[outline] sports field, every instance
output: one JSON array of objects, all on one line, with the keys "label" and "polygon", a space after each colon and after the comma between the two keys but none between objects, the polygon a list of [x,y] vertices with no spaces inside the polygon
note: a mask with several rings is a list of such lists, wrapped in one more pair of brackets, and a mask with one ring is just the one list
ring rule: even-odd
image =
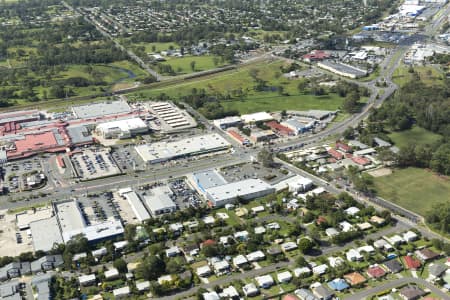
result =
[{"label": "sports field", "polygon": [[429,170],[414,168],[408,168],[404,169],[394,169],[392,174],[380,177],[374,177],[374,182],[377,193],[381,197],[405,208],[423,215],[435,204],[446,201],[450,201],[450,179],[448,178],[439,176]]}]

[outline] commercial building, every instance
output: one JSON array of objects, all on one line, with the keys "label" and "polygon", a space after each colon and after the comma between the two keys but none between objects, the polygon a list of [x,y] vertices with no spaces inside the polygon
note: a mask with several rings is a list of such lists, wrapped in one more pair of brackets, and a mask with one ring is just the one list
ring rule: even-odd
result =
[{"label": "commercial building", "polygon": [[235,127],[243,123],[242,118],[238,116],[231,116],[226,118],[218,119],[214,120],[213,122],[215,126],[221,129],[226,129],[231,127]]},{"label": "commercial building", "polygon": [[77,106],[72,106],[72,111],[75,116],[80,119],[90,119],[112,115],[127,114],[131,112],[131,109],[127,102],[123,101],[108,101],[104,102],[100,102]]},{"label": "commercial building", "polygon": [[42,116],[40,112],[37,110],[30,110],[28,111],[19,111],[3,113],[0,114],[0,125],[1,127],[0,132],[4,132],[7,128],[14,129],[16,128],[15,124],[18,124],[26,122],[36,121],[40,120]]},{"label": "commercial building", "polygon": [[329,71],[341,76],[352,78],[358,78],[362,77],[367,76],[368,72],[367,71],[356,67],[341,63],[335,62],[326,61],[318,63],[318,67]]},{"label": "commercial building", "polygon": [[242,145],[247,146],[245,145],[250,145],[251,143],[248,138],[246,138],[236,131],[237,130],[232,129],[228,129],[227,132],[229,136]]},{"label": "commercial building", "polygon": [[197,125],[196,121],[185,111],[179,108],[171,102],[149,102],[149,108],[152,113],[157,116],[157,117],[161,123],[160,125],[162,130],[168,132],[172,132],[178,130],[194,127]]},{"label": "commercial building", "polygon": [[205,193],[207,189],[214,187],[221,186],[227,184],[227,181],[215,170],[203,170],[205,171],[194,172],[192,175],[194,185],[202,192]]},{"label": "commercial building", "polygon": [[142,202],[139,196],[133,191],[129,191],[131,192],[122,193],[121,197],[123,197],[127,200],[130,205],[132,209],[134,214],[139,221],[142,222],[146,220],[151,218],[150,215],[145,207]]},{"label": "commercial building", "polygon": [[241,118],[245,124],[252,124],[257,122],[261,122],[270,121],[274,119],[269,113],[265,112],[256,112],[258,113],[248,114],[242,115]]},{"label": "commercial building", "polygon": [[218,134],[206,134],[176,141],[166,142],[160,142],[151,144],[139,145],[135,147],[135,150],[146,163],[157,163],[179,158],[211,153],[228,149],[231,145],[222,137]]},{"label": "commercial building", "polygon": [[102,123],[97,126],[95,130],[96,133],[106,139],[115,138],[122,139],[129,138],[138,134],[142,134],[148,132],[148,127],[146,123],[142,119],[138,118],[132,118],[130,119],[126,119]]},{"label": "commercial building", "polygon": [[216,207],[220,207],[233,202],[240,198],[248,200],[264,196],[275,192],[275,189],[270,185],[263,181],[259,179],[247,179],[240,181],[226,184],[219,186],[209,188],[205,190],[207,199],[209,200],[211,205]]},{"label": "commercial building", "polygon": [[173,193],[168,186],[157,187],[149,190],[148,195],[144,196],[144,200],[147,207],[152,215],[153,216],[157,216],[166,213],[174,212],[177,208],[174,202],[171,197]]},{"label": "commercial building", "polygon": [[255,143],[260,142],[269,141],[269,140],[277,138],[277,135],[271,130],[259,130],[257,131],[252,131],[250,137],[251,141]]},{"label": "commercial building", "polygon": [[291,118],[280,123],[284,126],[290,129],[296,135],[297,135],[301,134],[305,132],[309,129],[305,124],[301,122],[296,119]]}]

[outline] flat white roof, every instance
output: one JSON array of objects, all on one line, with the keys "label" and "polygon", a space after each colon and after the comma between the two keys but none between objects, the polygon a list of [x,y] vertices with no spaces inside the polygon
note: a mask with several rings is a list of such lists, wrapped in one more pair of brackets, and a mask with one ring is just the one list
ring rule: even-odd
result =
[{"label": "flat white roof", "polygon": [[122,131],[130,131],[148,128],[146,124],[142,119],[138,118],[131,118],[129,119],[125,119],[108,122],[103,123],[99,124],[96,128],[96,130],[100,130],[106,132],[112,129],[118,128]]},{"label": "flat white roof", "polygon": [[242,120],[246,123],[254,123],[260,121],[266,121],[273,120],[273,118],[269,113],[265,112],[256,112],[258,113],[246,114],[241,116]]},{"label": "flat white roof", "polygon": [[70,231],[64,232],[62,233],[64,241],[67,242],[75,235],[82,234],[86,237],[88,241],[100,240],[119,235],[124,233],[124,228],[119,220],[109,220],[111,221],[106,221],[98,224]]},{"label": "flat white roof", "polygon": [[176,141],[166,142],[160,142],[151,144],[139,145],[134,148],[145,162],[156,162],[169,160],[177,157],[224,149],[231,145],[222,137],[218,134],[213,134],[209,134],[197,136]]},{"label": "flat white roof", "polygon": [[33,239],[33,245],[34,251],[42,250],[43,251],[49,251],[53,248],[54,244],[62,244],[63,242],[62,236],[57,221],[56,216],[47,219],[43,219],[36,221],[30,223],[30,228]]},{"label": "flat white roof", "polygon": [[130,205],[137,219],[142,222],[143,221],[151,218],[147,210],[139,197],[136,193],[136,192],[132,191],[132,192],[125,193],[124,196],[126,198]]},{"label": "flat white roof", "polygon": [[72,110],[76,116],[76,117],[84,119],[99,117],[107,115],[112,115],[131,112],[131,109],[127,102],[123,101],[109,101],[105,102],[101,102],[77,106],[72,106]]},{"label": "flat white roof", "polygon": [[149,209],[152,214],[154,214],[162,210],[173,209],[177,208],[170,196],[172,193],[168,186],[160,186],[162,187],[157,187],[150,190],[149,191],[150,194],[144,197],[145,203]]},{"label": "flat white roof", "polygon": [[60,202],[55,204],[56,212],[57,213],[62,232],[77,230],[85,227],[85,223],[79,207],[77,201],[66,201]]},{"label": "flat white roof", "polygon": [[216,201],[243,196],[254,193],[268,190],[273,189],[271,185],[259,179],[254,179],[252,178],[244,180],[213,187],[206,189],[206,193],[210,196]]}]

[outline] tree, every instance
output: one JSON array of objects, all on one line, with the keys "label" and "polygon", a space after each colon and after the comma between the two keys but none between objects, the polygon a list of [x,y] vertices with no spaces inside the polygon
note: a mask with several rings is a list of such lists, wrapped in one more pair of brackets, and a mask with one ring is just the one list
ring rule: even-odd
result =
[{"label": "tree", "polygon": [[265,149],[262,149],[258,154],[258,158],[257,156],[258,161],[262,163],[264,167],[272,167],[274,162],[272,153]]},{"label": "tree", "polygon": [[218,249],[216,245],[207,245],[203,247],[202,252],[206,257],[213,257],[218,255],[219,253]]},{"label": "tree", "polygon": [[308,252],[312,249],[314,245],[312,241],[310,239],[306,238],[301,238],[298,244],[298,246],[299,250],[303,253],[307,253]]},{"label": "tree", "polygon": [[117,258],[119,259],[114,260],[113,265],[120,273],[126,273],[128,271],[127,267],[127,263],[121,258]]},{"label": "tree", "polygon": [[308,81],[305,79],[300,79],[298,83],[297,88],[300,94],[304,93],[306,89],[308,86]]},{"label": "tree", "polygon": [[191,61],[190,64],[191,70],[194,71],[195,71],[196,61]]},{"label": "tree", "polygon": [[165,273],[166,267],[164,261],[162,260],[158,257],[154,255],[150,255],[145,258],[141,264],[137,267],[136,272],[137,276],[144,279],[149,280],[155,280],[160,276]]}]

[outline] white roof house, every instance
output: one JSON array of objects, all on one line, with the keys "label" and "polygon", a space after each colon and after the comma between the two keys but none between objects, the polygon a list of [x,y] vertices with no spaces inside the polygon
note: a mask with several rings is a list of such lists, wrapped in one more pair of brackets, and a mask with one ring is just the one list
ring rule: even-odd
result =
[{"label": "white roof house", "polygon": [[266,225],[267,230],[268,229],[275,230],[279,230],[280,228],[280,227],[279,223],[275,222],[273,222]]},{"label": "white roof house", "polygon": [[248,263],[248,262],[247,258],[243,255],[239,255],[235,257],[234,257],[232,261],[233,261],[233,265],[238,268]]},{"label": "white roof house", "polygon": [[356,261],[360,261],[364,258],[363,257],[356,249],[350,249],[346,254],[346,256],[347,260],[352,262]]},{"label": "white roof house", "polygon": [[101,247],[101,248],[94,250],[91,252],[92,256],[98,258],[96,257],[100,257],[103,256],[107,254],[107,250],[106,247]]},{"label": "white roof house", "polygon": [[107,280],[108,278],[108,280],[117,278],[120,274],[118,270],[116,268],[112,268],[104,272],[104,275]]},{"label": "white roof house", "polygon": [[354,216],[360,212],[360,209],[356,207],[350,207],[345,210],[346,214],[351,215],[349,216]]},{"label": "white roof house", "polygon": [[130,293],[130,288],[127,286],[124,287],[116,289],[113,290],[113,294],[115,298],[115,299],[125,297],[129,295]]},{"label": "white roof house", "polygon": [[413,231],[409,231],[403,234],[403,238],[406,242],[410,242],[414,241],[418,239],[418,235],[414,232]]},{"label": "white roof house", "polygon": [[314,274],[318,275],[322,275],[322,274],[326,273],[326,272],[328,268],[329,267],[325,264],[321,264],[323,265],[314,266],[312,270]]},{"label": "white roof house", "polygon": [[402,237],[398,235],[396,235],[389,237],[385,237],[385,238],[389,243],[393,245],[397,245],[401,244],[405,242],[403,238]]},{"label": "white roof house", "polygon": [[329,229],[328,227],[325,231],[326,235],[329,237],[333,237],[339,234],[339,233],[335,228],[331,227]]},{"label": "white roof house", "polygon": [[96,278],[95,274],[92,274],[88,275],[83,275],[78,277],[79,284],[82,286],[86,286],[94,284],[96,282]]},{"label": "white roof house", "polygon": [[225,273],[229,271],[230,267],[229,263],[225,260],[221,260],[223,261],[220,261],[213,263],[213,268],[216,274],[221,274]]},{"label": "white roof house", "polygon": [[249,297],[251,296],[255,296],[255,295],[259,294],[259,290],[258,289],[254,283],[250,283],[245,285],[244,285],[242,289],[243,289],[244,294]]},{"label": "white roof house", "polygon": [[265,259],[265,254],[260,250],[256,250],[258,251],[252,252],[246,255],[247,260],[250,262],[258,261],[264,259]]},{"label": "white roof house", "polygon": [[369,245],[364,245],[366,246],[362,246],[357,249],[357,251],[361,253],[361,252],[365,252],[370,254],[374,254],[375,252],[375,248],[373,246]]},{"label": "white roof house", "polygon": [[294,242],[287,242],[282,244],[281,243],[281,247],[283,251],[290,251],[294,250],[298,248],[297,244]]},{"label": "white roof house", "polygon": [[167,258],[168,257],[173,257],[179,255],[181,252],[180,248],[178,246],[175,246],[171,247],[165,250]]},{"label": "white roof house", "polygon": [[279,283],[286,283],[292,280],[292,275],[289,271],[285,271],[277,274],[277,279]]},{"label": "white roof house", "polygon": [[344,260],[340,257],[336,257],[330,256],[332,257],[328,257],[329,265],[334,268],[335,267],[336,267],[344,263]]},{"label": "white roof house", "polygon": [[239,240],[243,241],[247,240],[249,235],[248,231],[244,231],[246,230],[242,231],[241,231],[234,233],[234,238]]},{"label": "white roof house", "polygon": [[339,226],[343,232],[347,232],[355,230],[354,229],[353,225],[346,221],[344,221],[339,223]]},{"label": "white roof house", "polygon": [[379,249],[383,249],[388,251],[393,249],[393,246],[387,242],[387,241],[383,239],[378,239],[380,240],[375,241],[373,245],[375,248]]},{"label": "white roof house", "polygon": [[169,275],[164,275],[159,277],[157,280],[160,285],[164,284],[166,282],[172,282],[173,278],[172,275],[168,274]]},{"label": "white roof house", "polygon": [[303,275],[307,275],[311,274],[311,272],[310,268],[306,267],[298,267],[300,268],[296,268],[293,270],[294,274],[295,277],[299,277]]},{"label": "white roof house", "polygon": [[254,230],[255,234],[263,234],[267,231],[266,230],[263,226],[257,226],[259,227],[255,227]]},{"label": "white roof house", "polygon": [[212,274],[211,268],[207,265],[204,266],[200,267],[199,266],[196,270],[197,275],[200,277],[206,277]]},{"label": "white roof house", "polygon": [[220,300],[220,298],[218,294],[216,293],[218,292],[213,291],[211,292],[206,292],[202,294],[204,300]]},{"label": "white roof house", "polygon": [[231,299],[237,297],[239,297],[239,293],[238,292],[234,286],[230,285],[229,287],[223,289],[219,296],[222,298],[226,298]]},{"label": "white roof house", "polygon": [[269,288],[275,283],[271,275],[264,275],[256,277],[255,276],[255,280],[260,288],[268,289]]},{"label": "white roof house", "polygon": [[149,290],[150,288],[150,281],[144,281],[142,282],[137,282],[136,284],[136,288],[138,291],[142,291]]}]

